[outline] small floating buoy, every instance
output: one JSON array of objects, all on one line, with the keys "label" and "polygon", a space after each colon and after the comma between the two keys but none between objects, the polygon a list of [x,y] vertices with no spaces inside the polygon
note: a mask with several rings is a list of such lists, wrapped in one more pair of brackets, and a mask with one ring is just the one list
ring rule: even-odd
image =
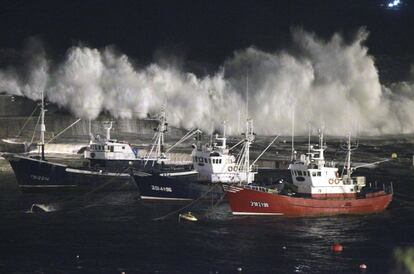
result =
[{"label": "small floating buoy", "polygon": [[282,249],[286,250],[288,248],[285,246],[283,246]]},{"label": "small floating buoy", "polygon": [[241,272],[242,270],[241,266],[240,268],[239,266],[237,269],[238,272]]},{"label": "small floating buoy", "polygon": [[51,212],[57,210],[52,206],[44,204],[32,204],[32,205],[29,211],[27,211],[31,213],[38,212]]},{"label": "small floating buoy", "polygon": [[367,269],[367,265],[365,264],[360,264],[359,268],[362,270],[363,270]]},{"label": "small floating buoy", "polygon": [[190,221],[194,222],[199,220],[190,212],[185,213],[179,214],[179,220],[182,219],[184,219],[188,221]]},{"label": "small floating buoy", "polygon": [[343,251],[343,247],[342,245],[338,243],[334,243],[332,247],[332,249],[333,251],[338,253]]}]

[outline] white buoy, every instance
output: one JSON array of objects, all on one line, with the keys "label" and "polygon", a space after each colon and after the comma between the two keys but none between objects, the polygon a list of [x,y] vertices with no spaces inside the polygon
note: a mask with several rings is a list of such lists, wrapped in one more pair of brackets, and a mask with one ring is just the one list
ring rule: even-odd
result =
[{"label": "white buoy", "polygon": [[199,220],[190,212],[186,212],[188,213],[183,213],[179,214],[179,220],[182,219],[184,219],[188,221],[190,221],[194,222]]},{"label": "white buoy", "polygon": [[33,204],[28,212],[30,213],[39,212],[49,212],[56,211],[56,208],[50,205],[42,204],[35,204],[37,203]]},{"label": "white buoy", "polygon": [[367,269],[367,265],[366,264],[362,264],[358,267],[362,270],[366,270]]}]

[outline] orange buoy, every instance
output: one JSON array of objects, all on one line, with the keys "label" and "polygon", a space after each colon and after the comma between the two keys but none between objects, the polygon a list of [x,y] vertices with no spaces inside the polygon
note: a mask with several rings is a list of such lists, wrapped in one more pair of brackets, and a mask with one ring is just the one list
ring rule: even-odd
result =
[{"label": "orange buoy", "polygon": [[334,243],[332,247],[332,249],[334,252],[338,252],[338,253],[343,251],[343,247],[342,245],[338,243]]},{"label": "orange buoy", "polygon": [[362,270],[363,270],[367,269],[367,265],[366,264],[362,264],[358,267]]}]

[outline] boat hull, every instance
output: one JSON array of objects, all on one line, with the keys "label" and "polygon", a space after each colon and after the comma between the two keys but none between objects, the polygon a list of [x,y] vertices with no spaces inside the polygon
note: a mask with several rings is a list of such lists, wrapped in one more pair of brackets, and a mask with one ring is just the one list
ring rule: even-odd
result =
[{"label": "boat hull", "polygon": [[25,192],[42,191],[49,190],[53,191],[60,190],[69,190],[86,191],[102,187],[103,190],[113,189],[117,189],[131,183],[131,179],[129,173],[112,173],[72,168],[62,164],[16,155],[10,154],[8,155],[3,155],[9,162],[15,174],[19,188]]},{"label": "boat hull", "polygon": [[[134,172],[133,178],[139,189],[142,199],[153,200],[191,200],[199,198],[208,192],[212,191],[214,185],[205,183],[197,182],[198,172],[190,171],[185,172],[169,173]],[[214,188],[219,190],[222,194],[221,188]]]},{"label": "boat hull", "polygon": [[354,214],[364,214],[377,213],[385,210],[392,200],[392,194],[386,194],[382,191],[378,191],[378,195],[370,195],[370,197],[358,198],[319,199],[289,196],[252,189],[241,186],[229,186],[225,188],[227,198],[229,202],[231,209],[233,215],[269,215],[298,216],[322,216],[331,215]]}]

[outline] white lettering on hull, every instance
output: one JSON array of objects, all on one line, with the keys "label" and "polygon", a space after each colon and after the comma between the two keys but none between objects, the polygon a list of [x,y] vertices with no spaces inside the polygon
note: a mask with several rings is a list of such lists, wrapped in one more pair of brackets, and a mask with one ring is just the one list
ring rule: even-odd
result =
[{"label": "white lettering on hull", "polygon": [[251,207],[255,207],[268,208],[269,206],[270,205],[266,202],[250,201],[251,205]]},{"label": "white lettering on hull", "polygon": [[41,181],[47,181],[51,180],[49,178],[45,176],[37,175],[32,174],[31,176],[30,174],[30,178],[34,180]]},{"label": "white lettering on hull", "polygon": [[172,192],[172,188],[170,187],[163,187],[152,185],[151,186],[151,190],[157,191],[168,192]]}]

